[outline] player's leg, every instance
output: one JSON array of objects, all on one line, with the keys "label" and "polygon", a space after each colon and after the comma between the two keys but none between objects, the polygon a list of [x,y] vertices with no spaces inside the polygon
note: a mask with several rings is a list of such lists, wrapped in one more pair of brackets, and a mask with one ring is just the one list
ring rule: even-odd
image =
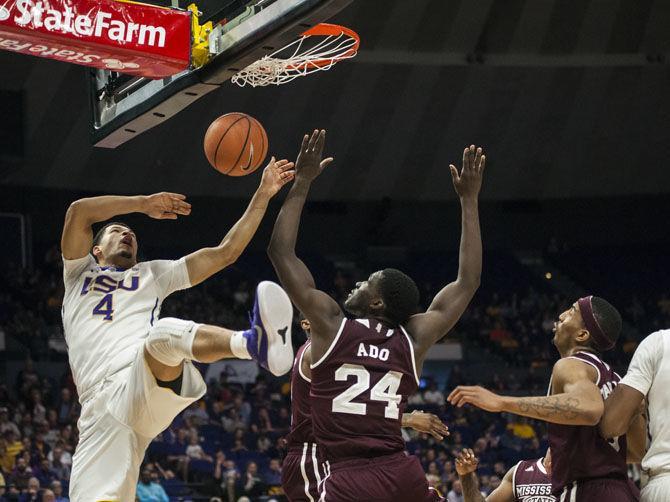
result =
[{"label": "player's leg", "polygon": [[104,382],[92,397],[83,403],[81,415],[78,424],[80,435],[73,459],[69,488],[69,497],[72,502],[117,501],[134,500],[140,465],[150,439],[138,435],[110,411],[110,403],[116,403],[123,383],[129,379],[130,368],[119,373],[120,378]]},{"label": "player's leg", "polygon": [[282,464],[282,488],[289,502],[316,502],[320,499],[319,486],[325,475],[314,443],[303,443],[303,447],[297,446],[290,448]]},{"label": "player's leg", "polygon": [[227,358],[255,359],[264,367],[276,375],[281,375],[290,370],[293,360],[293,351],[291,342],[292,306],[287,294],[275,283],[264,281],[258,285],[250,329],[245,331],[232,331],[224,328],[171,318],[165,318],[158,321],[151,329],[145,344],[147,362],[154,376],[161,381],[169,381],[178,378],[181,373],[181,365],[183,360],[191,360],[208,363]]},{"label": "player's leg", "polygon": [[652,477],[642,490],[641,495],[640,502],[662,502],[668,499],[670,492],[670,475],[667,474],[663,475],[659,475]]}]

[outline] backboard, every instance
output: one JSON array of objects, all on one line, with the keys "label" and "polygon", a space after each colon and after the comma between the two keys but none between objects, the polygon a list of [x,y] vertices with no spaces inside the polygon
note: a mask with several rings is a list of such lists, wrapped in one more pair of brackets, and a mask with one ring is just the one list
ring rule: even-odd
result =
[{"label": "backboard", "polygon": [[203,96],[217,89],[238,72],[265,55],[289,43],[311,27],[326,20],[347,6],[352,0],[230,0],[217,3],[213,11],[198,12],[199,7],[191,6],[192,20],[191,64],[189,69],[163,79],[154,79],[124,74],[122,69],[89,69],[89,88],[92,118],[92,141],[98,147],[115,148],[145,131],[167,120]]}]

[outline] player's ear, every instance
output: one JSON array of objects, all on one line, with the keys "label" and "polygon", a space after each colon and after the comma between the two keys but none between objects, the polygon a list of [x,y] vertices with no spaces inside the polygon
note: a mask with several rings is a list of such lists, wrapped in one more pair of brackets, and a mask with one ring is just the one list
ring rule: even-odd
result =
[{"label": "player's ear", "polygon": [[578,333],[575,340],[581,344],[586,344],[590,343],[591,338],[590,333],[589,331],[585,329],[581,329]]},{"label": "player's ear", "polygon": [[376,297],[371,299],[370,306],[371,310],[378,311],[382,311],[385,307],[385,305],[381,297]]},{"label": "player's ear", "polygon": [[102,253],[102,251],[101,247],[96,245],[95,247],[94,245],[91,251],[97,262],[98,261]]}]

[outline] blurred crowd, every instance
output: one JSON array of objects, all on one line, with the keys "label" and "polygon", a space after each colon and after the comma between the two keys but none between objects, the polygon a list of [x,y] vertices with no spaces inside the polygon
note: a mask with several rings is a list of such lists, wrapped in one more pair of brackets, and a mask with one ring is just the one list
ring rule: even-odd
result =
[{"label": "blurred crowd", "polygon": [[[423,388],[409,400],[409,410],[418,409],[437,414],[451,428],[451,436],[439,443],[429,436],[404,430],[408,450],[420,458],[430,484],[441,490],[450,502],[463,500],[453,463],[454,454],[462,448],[473,448],[480,459],[479,477],[482,490],[488,494],[499,484],[506,471],[519,460],[543,456],[547,446],[546,425],[512,416],[487,414],[471,408],[457,409],[445,404],[445,396],[458,384],[482,384],[500,392],[545,394],[548,372],[557,355],[551,343],[551,330],[558,314],[574,300],[527,283],[520,291],[518,283],[514,291],[481,291],[448,339],[461,341],[465,358],[457,364],[445,363],[444,375],[425,375]],[[51,249],[39,269],[28,271],[11,266],[0,272],[3,287],[0,293],[0,333],[5,337],[8,354],[23,357],[14,379],[0,386],[0,501],[65,501],[77,435],[76,423],[80,409],[62,345],[52,341],[63,338],[59,312],[62,293],[60,255]],[[290,427],[290,388],[287,377],[278,379],[262,372],[253,383],[233,383],[225,371],[209,378],[207,395],[182,413],[149,447],[138,485],[138,501],[194,500],[281,500],[281,464],[284,451],[282,439]],[[178,316],[237,329],[247,327],[247,314],[253,302],[253,287],[260,278],[243,274],[239,268],[225,272],[193,290],[177,293],[165,301],[161,316]],[[629,324],[647,327],[670,324],[670,298],[664,294],[654,302],[633,299],[621,310]],[[607,360],[624,369],[641,335],[626,328],[620,347]],[[328,292],[341,302],[353,286],[355,272],[333,271]],[[423,304],[428,305],[436,289],[427,281],[419,282]],[[42,360],[61,368],[59,372],[41,370]]]}]

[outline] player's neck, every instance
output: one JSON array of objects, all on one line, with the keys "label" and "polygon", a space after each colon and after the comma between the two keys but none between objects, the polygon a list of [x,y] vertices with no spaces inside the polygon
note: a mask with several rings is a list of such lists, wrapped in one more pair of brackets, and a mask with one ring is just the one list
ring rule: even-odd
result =
[{"label": "player's neck", "polygon": [[578,353],[581,352],[585,352],[597,355],[596,351],[592,348],[588,346],[577,345],[573,347],[569,349],[568,349],[565,355],[562,354],[562,357],[568,357],[573,356]]}]

